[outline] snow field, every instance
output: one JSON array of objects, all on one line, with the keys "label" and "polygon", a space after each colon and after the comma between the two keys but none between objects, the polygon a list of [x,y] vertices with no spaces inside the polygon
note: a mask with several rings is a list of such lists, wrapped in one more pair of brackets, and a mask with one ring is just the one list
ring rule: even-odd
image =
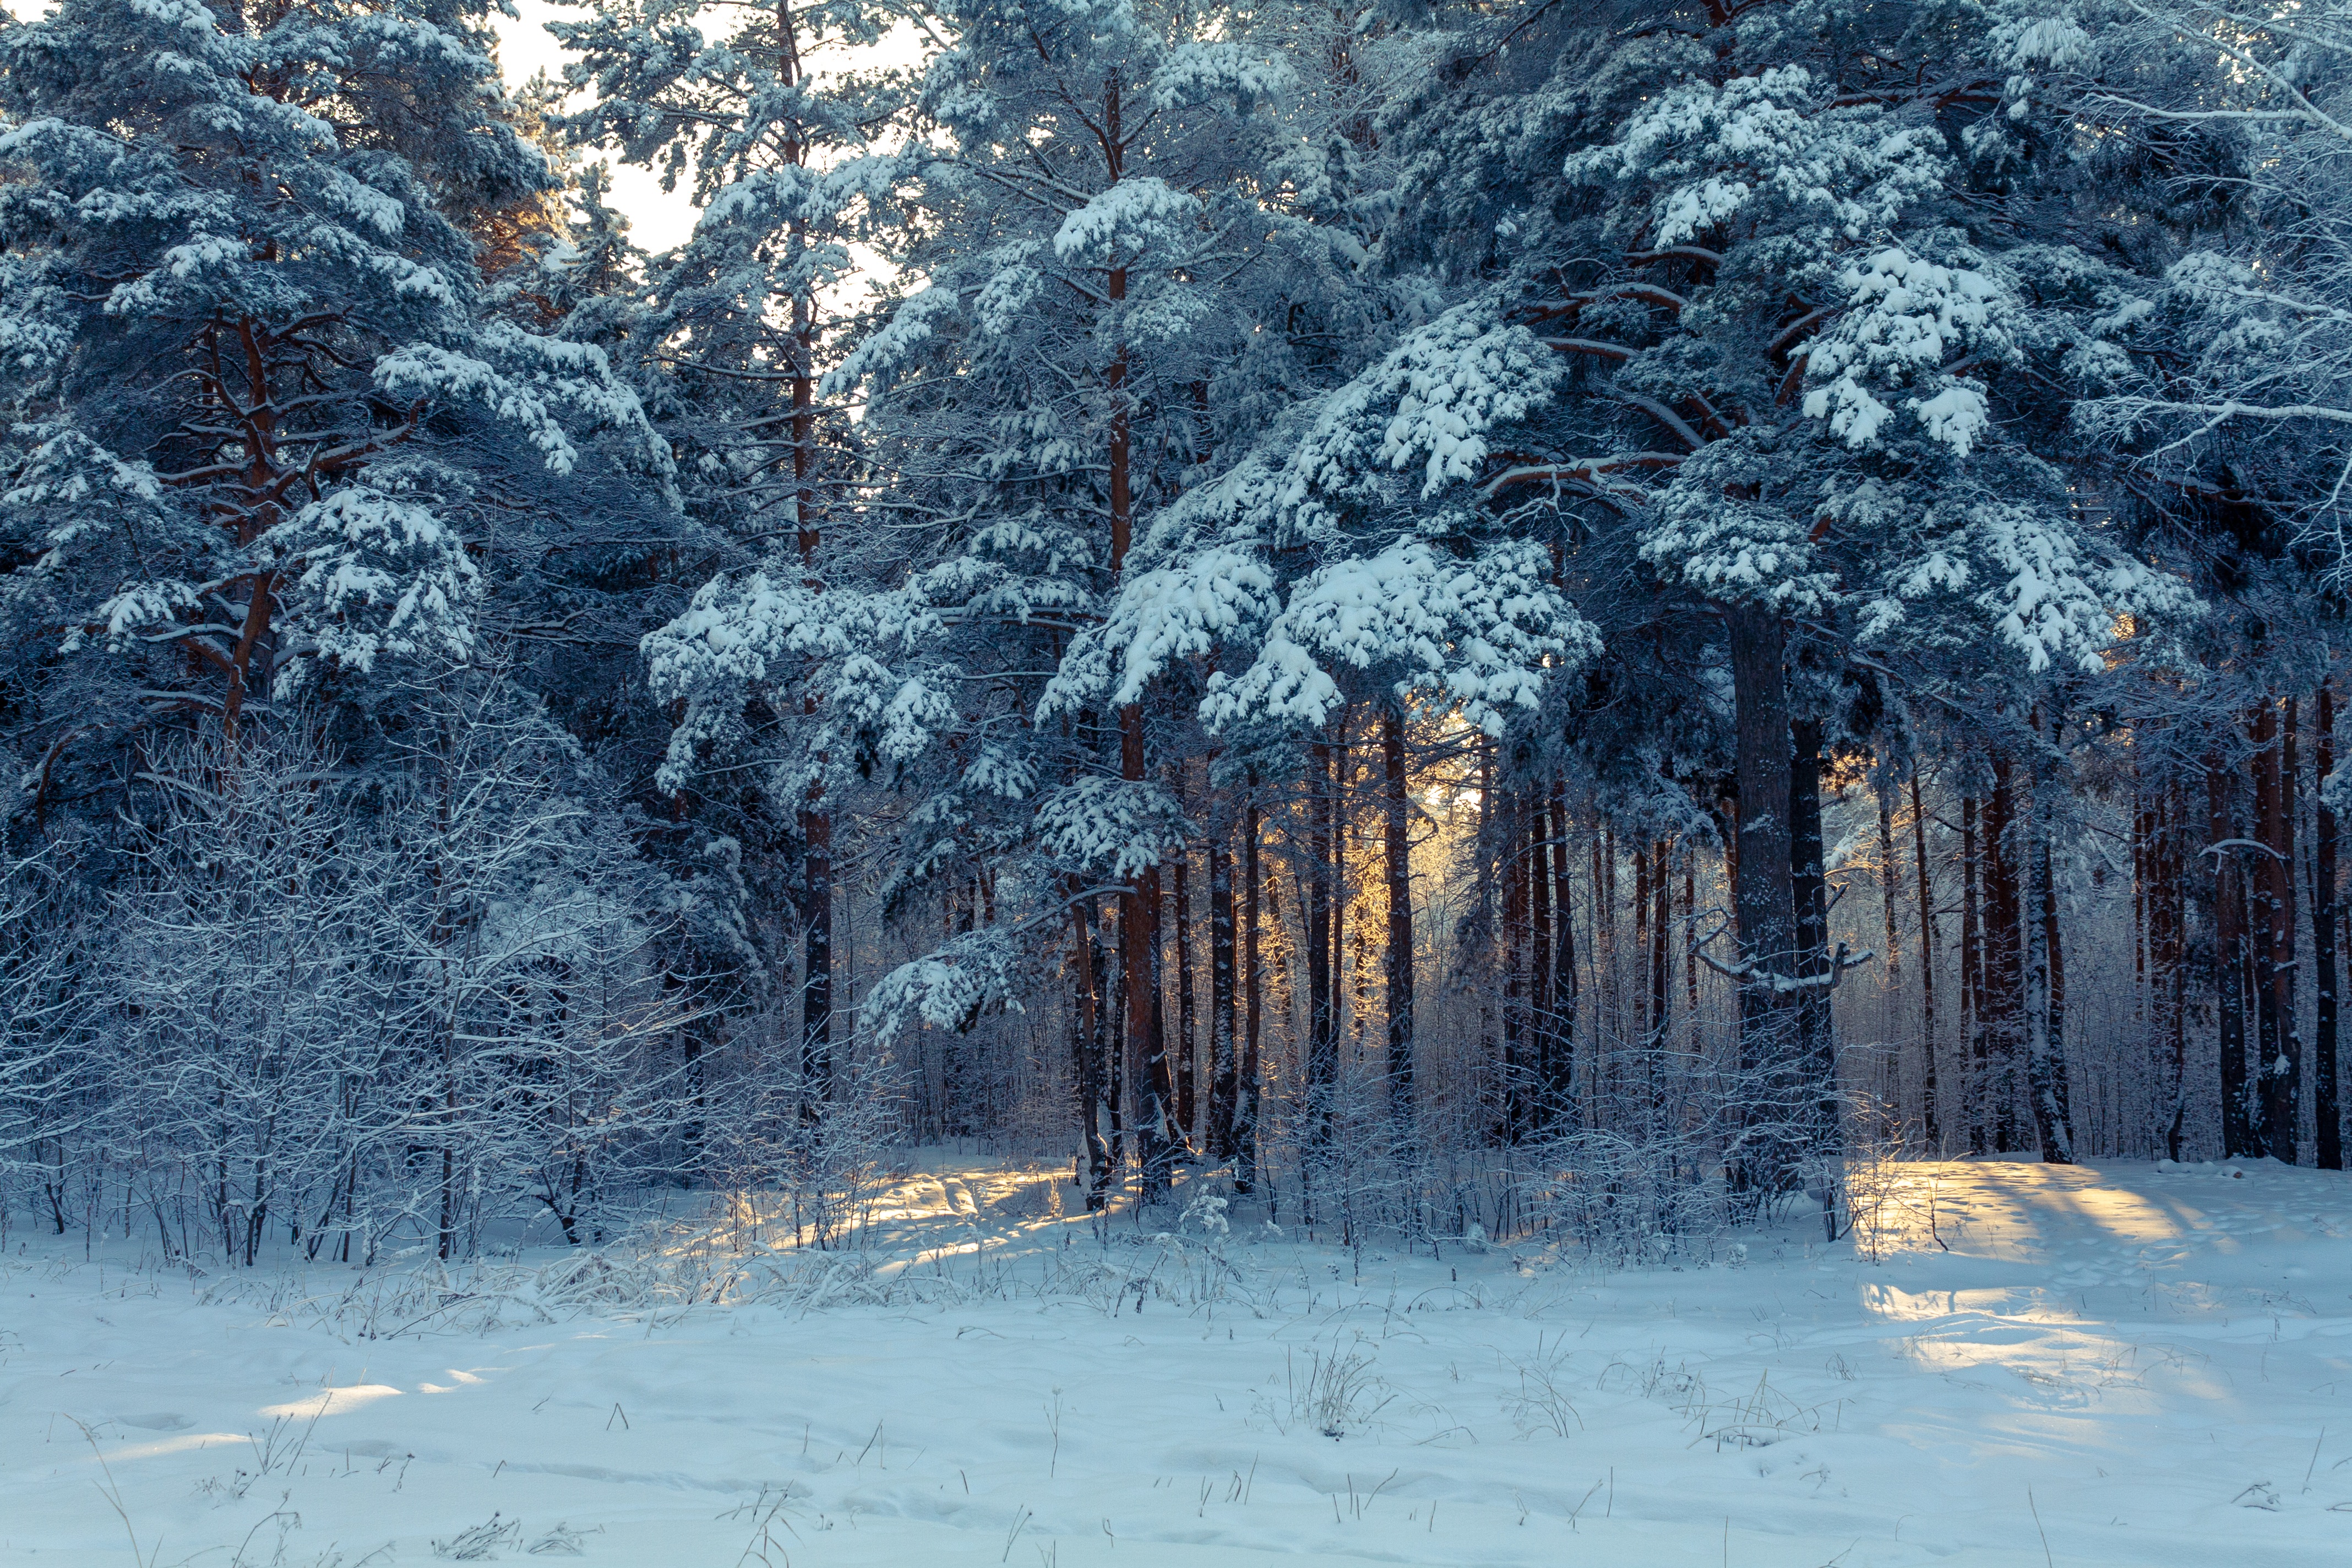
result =
[{"label": "snow field", "polygon": [[196,1280],[16,1232],[0,1281],[0,1562],[383,1565],[570,1556],[618,1564],[1188,1566],[1248,1563],[1897,1565],[2344,1564],[2352,1553],[2352,1191],[2339,1175],[2273,1166],[2053,1168],[2002,1163],[1899,1165],[1865,1183],[1863,1244],[1821,1245],[1817,1220],[1742,1237],[1717,1262],[1607,1275],[1521,1252],[1412,1257],[1310,1245],[1236,1205],[1231,1230],[1158,1240],[1123,1215],[1105,1226],[1059,1215],[1045,1181],[968,1163],[909,1180],[877,1215],[865,1258],[751,1254],[527,1258],[441,1285],[412,1266]]}]

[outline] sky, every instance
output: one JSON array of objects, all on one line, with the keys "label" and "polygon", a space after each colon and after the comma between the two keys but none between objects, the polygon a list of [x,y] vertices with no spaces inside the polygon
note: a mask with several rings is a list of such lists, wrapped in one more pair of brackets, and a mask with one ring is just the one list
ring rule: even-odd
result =
[{"label": "sky", "polygon": [[[612,173],[610,204],[631,220],[631,237],[648,252],[658,252],[682,243],[691,233],[695,213],[684,188],[664,193],[658,176],[649,170],[616,164],[604,159]],[[541,69],[559,79],[569,55],[545,29],[550,19],[580,19],[583,7],[550,4],[548,0],[511,0],[518,16],[498,18],[494,24],[499,37],[499,66],[509,87],[519,87]]]}]

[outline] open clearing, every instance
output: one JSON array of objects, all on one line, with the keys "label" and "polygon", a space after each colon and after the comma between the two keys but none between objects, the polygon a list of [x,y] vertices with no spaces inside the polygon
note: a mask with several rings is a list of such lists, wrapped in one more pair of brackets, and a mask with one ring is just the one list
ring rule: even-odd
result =
[{"label": "open clearing", "polygon": [[1744,1257],[1606,1274],[1521,1251],[1402,1256],[1307,1245],[1239,1210],[1227,1236],[1196,1211],[1175,1240],[1054,1215],[1040,1178],[938,1161],[899,1187],[865,1256],[528,1257],[458,1276],[450,1293],[404,1268],[197,1279],[17,1232],[0,1276],[0,1561],[390,1565],[565,1556],[641,1564],[1000,1564],[1157,1568],[1259,1562],[1635,1565],[2157,1564],[2336,1568],[2352,1560],[2352,1186],[2341,1175],[2263,1164],[2175,1169],[1958,1163],[1901,1166],[1879,1246],[1820,1245],[1816,1220],[1744,1238]]}]

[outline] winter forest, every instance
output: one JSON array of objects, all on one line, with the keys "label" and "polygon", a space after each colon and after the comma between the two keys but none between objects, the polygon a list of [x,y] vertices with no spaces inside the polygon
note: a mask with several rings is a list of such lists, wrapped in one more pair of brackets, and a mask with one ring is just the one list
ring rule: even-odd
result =
[{"label": "winter forest", "polygon": [[[2080,1210],[2192,1178],[2352,1237],[2345,1164],[2337,986],[2352,930],[2339,854],[2336,640],[2352,597],[2352,5],[2336,0],[59,0],[0,21],[0,1228],[16,1270],[95,1264],[351,1342],[560,1306],[648,1324],[703,1305],[899,1306],[1060,1297],[1215,1318],[1413,1268],[1429,1291],[1723,1289],[1771,1267],[1950,1267],[2016,1214]],[[580,1552],[630,1562],[962,1562],[938,1542],[813,1552],[820,1480],[767,1486],[693,1558],[480,1508],[435,1556]],[[1765,1396],[1713,1425],[1672,1352],[1627,1350],[1570,1404],[1563,1360],[1512,1363],[1518,1436],[1589,1443],[1612,1399],[1679,1413],[1753,1469],[1802,1423]],[[1285,1361],[1268,1419],[1325,1447],[1408,1421],[1370,1351],[1322,1342]],[[1440,1563],[1545,1562],[1595,1523],[1580,1468],[1541,1536],[1447,1537],[1412,1480],[1377,1504]],[[2251,1481],[2219,1539],[2352,1492],[2322,1431]],[[1985,1562],[2151,1562],[2165,1539],[2074,1551],[2046,1491]],[[1701,1503],[1696,1535],[1606,1549],[1744,1562],[1742,1510]],[[342,1563],[284,1503],[235,1560]],[[110,1553],[155,1544],[121,1493],[76,1504]],[[640,246],[625,191],[667,193],[683,237]],[[1062,1560],[1008,1514],[969,1560]],[[1359,1528],[1385,1464],[1363,1459],[1319,1526]],[[7,1394],[16,1285],[0,1309],[0,1421],[67,1409]],[[313,1428],[367,1356],[311,1367]],[[1072,1562],[1119,1542],[1071,1525]]]}]

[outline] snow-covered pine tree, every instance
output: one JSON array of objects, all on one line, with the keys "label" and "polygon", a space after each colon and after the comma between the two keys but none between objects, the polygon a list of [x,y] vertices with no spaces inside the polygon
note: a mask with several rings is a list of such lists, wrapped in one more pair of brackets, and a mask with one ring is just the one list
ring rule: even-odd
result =
[{"label": "snow-covered pine tree", "polygon": [[[2186,909],[2181,879],[2194,863],[2213,925],[2211,990],[2219,1020],[2223,1149],[2294,1160],[2305,1126],[2300,976],[2314,977],[2311,1131],[2318,1163],[2340,1169],[2343,1154],[2336,986],[2339,941],[2332,805],[2319,802],[2310,828],[2330,871],[2308,873],[2310,952],[2301,958],[2296,832],[2303,783],[2296,756],[2299,717],[2333,728],[2329,643],[2346,564],[2347,475],[2352,471],[2352,298],[2346,289],[2352,164],[2352,12],[2339,3],[2280,9],[2193,2],[2072,8],[2032,40],[2027,66],[2125,157],[2168,176],[2161,274],[2116,311],[2116,372],[2081,414],[2115,458],[2114,483],[2208,599],[2236,612],[2209,619],[2189,651],[2198,678],[2185,687],[2158,668],[2134,684],[2132,710],[2149,740],[2135,760],[2149,804],[2148,843],[2182,846],[2140,863],[2158,910]],[[2187,943],[2167,932],[2161,968],[2179,998],[2166,1002],[2169,1056],[2185,1058]],[[2197,1087],[2176,1067],[2168,1120],[2176,1143]]]},{"label": "snow-covered pine tree", "polygon": [[[1549,420],[1477,471],[1478,494],[1531,524],[1559,511],[1585,573],[1651,584],[1650,623],[1669,605],[1701,610],[1719,630],[1692,651],[1727,679],[1739,956],[1751,1065],[1773,1077],[1780,1134],[1756,1171],[1769,1187],[1835,1136],[1834,1068],[1823,1000],[1842,961],[1824,950],[1819,870],[1807,859],[1818,788],[1790,763],[1842,737],[1840,689],[1895,678],[1918,695],[2002,665],[2021,676],[2100,665],[2118,611],[2160,612],[2181,597],[2132,560],[2069,489],[2067,406],[2097,382],[2107,312],[2131,282],[2126,269],[2074,242],[2086,182],[2063,117],[2019,65],[2048,7],[1961,1],[1901,8],[1821,4],[1637,6],[1589,21],[1528,12],[1466,25],[1456,56],[1465,88],[1433,96],[1415,132],[1413,204],[1395,240],[1501,304],[1575,372]],[[2011,705],[2006,744],[2021,748],[2031,700]],[[2063,1150],[2063,1119],[2043,1100],[2047,1146]]]},{"label": "snow-covered pine tree", "polygon": [[477,229],[539,199],[551,179],[545,160],[509,125],[478,5],[223,6],[68,0],[39,21],[0,33],[0,80],[5,82],[6,395],[15,416],[9,490],[10,622],[66,647],[114,653],[110,675],[68,683],[79,724],[129,730],[159,707],[205,709],[235,734],[251,709],[310,685],[364,678],[381,660],[462,657],[480,583],[466,524],[489,504],[515,431],[546,470],[571,471],[588,429],[609,428],[639,465],[666,468],[633,393],[614,379],[601,349],[543,335],[488,308],[478,268]]},{"label": "snow-covered pine tree", "polygon": [[[668,669],[727,673],[730,646],[824,648],[840,673],[816,679],[839,726],[832,754],[922,783],[923,804],[902,827],[898,889],[975,887],[998,917],[955,939],[956,955],[921,964],[877,990],[873,1008],[916,1008],[938,1021],[967,1022],[1010,983],[1008,937],[1021,921],[1065,921],[1064,901],[1119,889],[1124,1026],[1142,1047],[1140,1105],[1155,1181],[1177,1144],[1165,1054],[1156,1047],[1157,868],[1171,814],[1137,700],[1041,727],[1032,712],[1042,681],[1124,573],[1139,517],[1179,495],[1225,429],[1247,427],[1288,355],[1271,299],[1304,299],[1352,271],[1356,243],[1258,196],[1297,77],[1280,58],[1285,41],[1190,8],[1058,4],[953,9],[939,20],[950,41],[923,84],[926,132],[908,153],[921,236],[907,264],[926,283],[846,360],[834,384],[869,396],[865,435],[890,482],[867,514],[894,522],[894,593],[863,600],[749,584],[703,604],[656,652]],[[1048,859],[1014,882],[1024,905],[988,893],[1004,866],[1042,847]],[[730,699],[698,706],[713,723]]]},{"label": "snow-covered pine tree", "polygon": [[1340,793],[1357,720],[1379,730],[1389,924],[1386,935],[1388,1123],[1403,1147],[1413,1138],[1412,932],[1405,825],[1410,771],[1402,737],[1413,709],[1456,714],[1495,736],[1536,706],[1548,674],[1571,670],[1592,648],[1589,630],[1556,591],[1551,553],[1479,507],[1469,480],[1559,380],[1550,356],[1482,295],[1429,319],[1443,300],[1425,276],[1380,266],[1396,170],[1384,139],[1389,109],[1433,62],[1433,40],[1389,31],[1349,13],[1328,37],[1307,14],[1291,13],[1286,26],[1320,45],[1296,57],[1300,81],[1273,198],[1326,244],[1343,240],[1363,264],[1316,295],[1287,298],[1281,345],[1297,362],[1265,431],[1220,444],[1213,467],[1141,535],[1102,625],[1078,632],[1040,711],[1063,715],[1137,702],[1160,684],[1191,692],[1192,719],[1226,754],[1221,775],[1306,780],[1276,793],[1305,817],[1297,858],[1308,993],[1302,1118],[1309,1161],[1318,1176],[1331,1145],[1339,1071]]},{"label": "snow-covered pine tree", "polygon": [[[683,456],[689,509],[732,542],[728,572],[709,583],[697,613],[756,600],[772,585],[808,595],[857,584],[860,563],[840,542],[822,552],[825,518],[852,473],[838,406],[819,403],[817,382],[858,313],[852,241],[877,237],[901,216],[888,200],[898,163],[877,152],[900,125],[906,73],[860,63],[910,10],[903,0],[828,0],[761,7],[688,0],[613,6],[552,29],[577,55],[567,75],[593,96],[570,121],[573,135],[687,183],[699,215],[688,242],[654,266],[635,331],[653,384],[661,387],[663,428]],[[798,684],[806,672],[782,659],[768,683],[736,673],[696,680],[668,662],[664,676],[695,708],[674,754],[694,760],[696,795],[730,815],[729,835],[757,848],[769,839],[801,864],[795,899],[802,931],[800,1075],[813,1104],[826,1099],[833,1064],[834,993],[828,762],[835,749],[812,691],[778,703],[776,683]],[[731,790],[713,770],[763,763]]]}]

